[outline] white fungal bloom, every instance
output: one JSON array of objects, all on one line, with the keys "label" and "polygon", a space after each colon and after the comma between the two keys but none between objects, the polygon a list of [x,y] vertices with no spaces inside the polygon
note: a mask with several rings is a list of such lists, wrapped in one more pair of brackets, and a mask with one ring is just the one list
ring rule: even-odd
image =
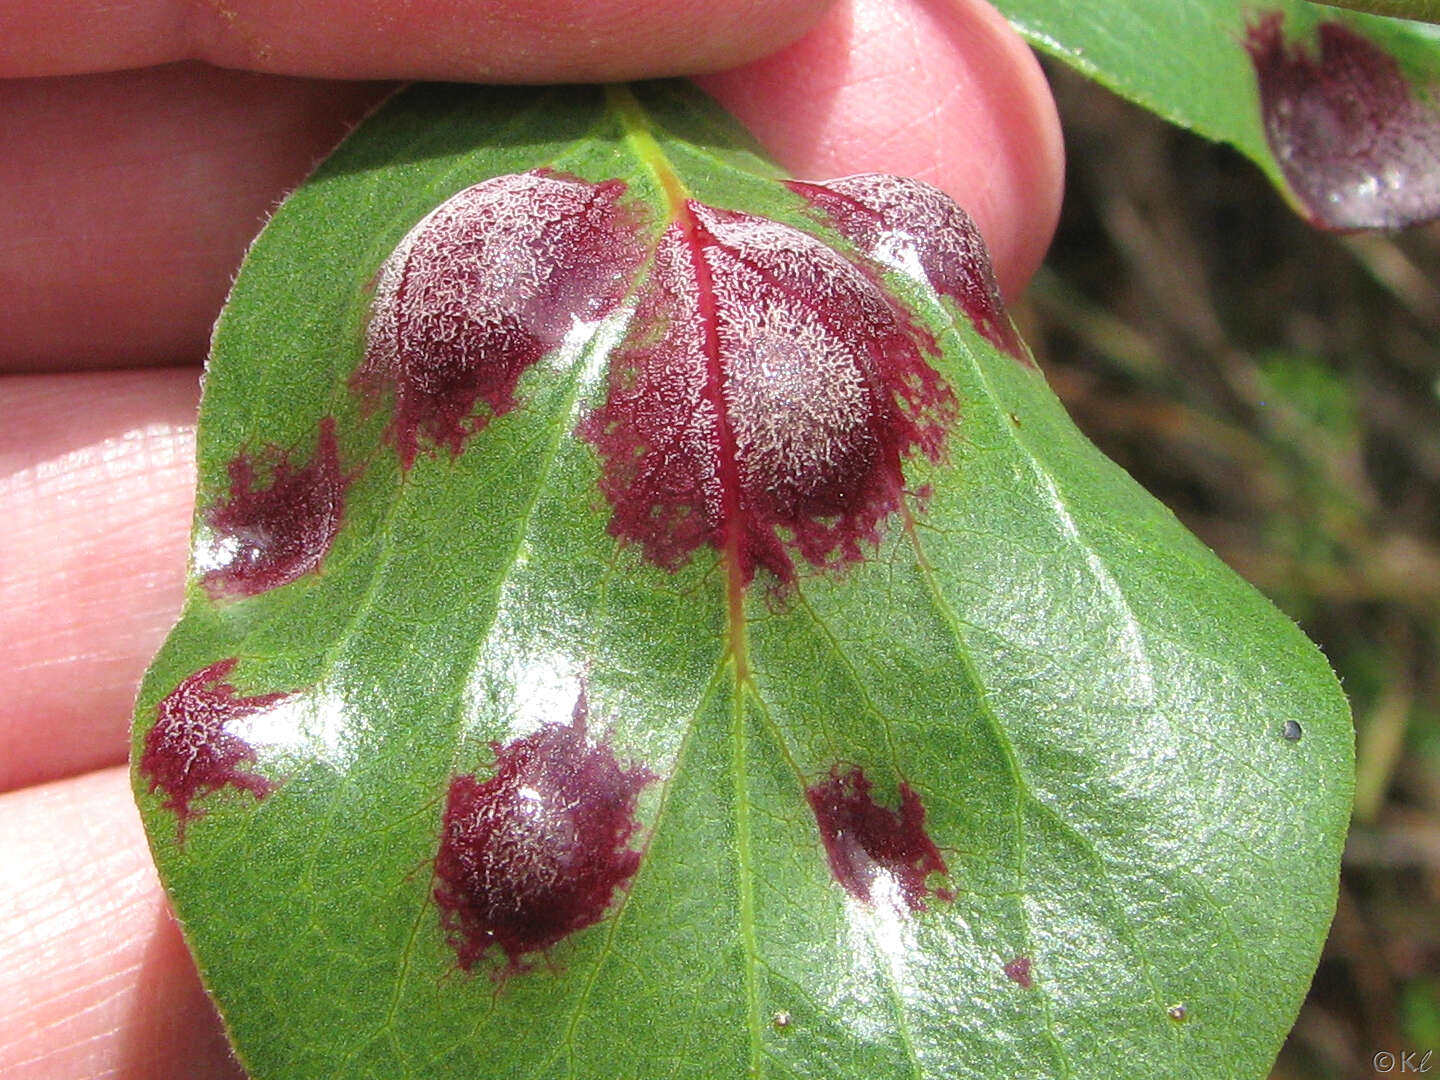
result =
[{"label": "white fungal bloom", "polygon": [[474,330],[520,324],[547,337],[568,328],[553,325],[552,312],[541,309],[552,278],[566,269],[569,255],[557,243],[570,232],[565,226],[583,218],[594,199],[594,188],[584,183],[528,173],[498,177],[467,188],[434,209],[412,228],[383,265],[375,292],[367,362],[374,367],[392,368],[404,361],[408,341],[423,342],[432,349],[437,343],[450,342],[464,355],[466,333],[480,343],[488,340]]},{"label": "white fungal bloom", "polygon": [[772,490],[778,486],[817,488],[826,484],[871,441],[868,429],[874,407],[863,376],[865,359],[850,342],[836,336],[804,306],[783,296],[731,310],[721,326],[722,350],[728,361],[725,396],[744,486],[750,490]]}]

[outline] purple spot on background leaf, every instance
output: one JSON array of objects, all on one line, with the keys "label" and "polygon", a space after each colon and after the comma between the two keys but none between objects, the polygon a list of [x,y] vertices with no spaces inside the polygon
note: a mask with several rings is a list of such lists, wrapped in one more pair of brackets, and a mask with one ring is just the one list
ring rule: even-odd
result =
[{"label": "purple spot on background leaf", "polygon": [[1021,955],[1016,957],[1005,964],[1003,969],[1006,976],[1023,989],[1030,989],[1032,985],[1031,966],[1032,962],[1030,957]]},{"label": "purple spot on background leaf", "polygon": [[1432,219],[1440,214],[1440,114],[1426,95],[1415,93],[1393,57],[1340,22],[1325,22],[1318,27],[1318,59],[1304,43],[1287,43],[1283,36],[1283,13],[1268,13],[1249,26],[1245,45],[1255,68],[1266,137],[1290,187],[1317,224],[1335,229],[1396,228]]},{"label": "purple spot on background leaf", "polygon": [[354,477],[341,473],[333,418],[327,416],[321,423],[315,453],[308,463],[296,469],[285,455],[271,447],[271,456],[278,456],[268,486],[256,487],[255,463],[243,452],[229,464],[230,494],[207,509],[202,516],[214,534],[204,555],[209,563],[201,581],[212,597],[253,595],[294,581],[309,572],[318,570],[339,531],[343,514],[345,492]]},{"label": "purple spot on background leaf", "polygon": [[255,761],[255,752],[247,742],[225,729],[227,724],[265,710],[293,695],[282,692],[243,697],[225,680],[238,662],[236,657],[215,662],[186,678],[158,704],[156,721],[146,734],[139,769],[149,780],[149,790],[165,792],[164,808],[176,812],[181,840],[187,822],[203,816],[204,811],[193,808],[193,801],[226,786],[249,792],[259,800],[271,792],[273,782],[242,767]]},{"label": "purple spot on background leaf", "polygon": [[1026,363],[1031,362],[1004,308],[985,243],[971,217],[944,192],[919,180],[886,174],[870,173],[819,182],[792,181],[787,185],[822,211],[841,234],[877,261],[897,269],[922,272],[935,291],[952,299],[990,342]]},{"label": "purple spot on background leaf", "polygon": [[843,773],[837,765],[827,778],[807,790],[807,798],[815,815],[833,876],[853,897],[870,904],[901,900],[910,911],[924,911],[927,893],[946,901],[954,898],[949,888],[933,888],[926,883],[931,875],[949,872],[941,853],[925,831],[925,811],[917,793],[903,782],[899,785],[900,811],[876,804],[871,797],[871,783],[859,767]]},{"label": "purple spot on background leaf", "polygon": [[494,944],[507,955],[507,974],[524,970],[523,956],[547,949],[569,934],[600,921],[618,889],[625,887],[640,865],[641,853],[628,847],[638,826],[634,816],[639,792],[656,777],[641,766],[623,767],[608,748],[589,739],[586,730],[586,698],[582,691],[569,724],[553,723],[506,744],[491,743],[495,756],[494,774],[487,780],[464,774],[451,781],[435,870],[439,882],[434,894],[447,935],[466,971]]},{"label": "purple spot on background leaf", "polygon": [[939,461],[956,406],[953,394],[920,354],[930,339],[896,311],[873,281],[842,255],[800,230],[767,219],[687,201],[663,236],[628,338],[612,364],[607,401],[579,426],[606,463],[601,485],[613,508],[611,534],[640,544],[651,561],[673,570],[706,542],[734,556],[732,571],[747,583],[760,565],[786,583],[795,577],[789,546],[817,567],[860,560],[862,542],[879,543],[879,524],[902,505],[902,459],[918,450]]},{"label": "purple spot on background leaf", "polygon": [[459,454],[467,438],[514,406],[514,390],[524,371],[561,342],[576,320],[593,321],[616,308],[641,257],[632,212],[617,205],[626,185],[617,179],[594,184],[556,174],[534,172],[496,177],[463,190],[432,211],[409,232],[382,266],[376,287],[364,361],[352,380],[352,389],[374,396],[393,394],[394,416],[387,433],[408,470],[423,443]]}]

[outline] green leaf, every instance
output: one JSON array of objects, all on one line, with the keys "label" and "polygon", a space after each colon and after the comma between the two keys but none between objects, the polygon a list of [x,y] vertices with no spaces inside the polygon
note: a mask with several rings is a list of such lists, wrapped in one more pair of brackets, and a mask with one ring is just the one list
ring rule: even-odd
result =
[{"label": "green leaf", "polygon": [[1440,118],[1434,89],[1440,84],[1440,41],[1430,26],[1344,11],[1299,0],[1270,0],[1260,5],[1234,0],[1124,0],[1072,0],[996,0],[996,5],[1031,43],[1167,120],[1233,146],[1259,164],[1300,213],[1321,227],[1343,229],[1403,227],[1440,217]]},{"label": "green leaf", "polygon": [[1345,8],[1378,15],[1430,22],[1440,22],[1440,3],[1435,0],[1316,0],[1326,5]]},{"label": "green leaf", "polygon": [[[1263,1077],[1299,1007],[1332,915],[1351,788],[1352,732],[1345,700],[1318,650],[1077,433],[998,310],[966,220],[920,185],[869,180],[792,188],[709,101],[680,84],[624,90],[414,87],[373,117],[280,208],[250,253],[217,328],[202,408],[194,559],[185,613],[145,680],[136,710],[133,781],[157,861],[203,975],[255,1080],[319,1077],[1100,1077]],[[525,343],[513,322],[559,342],[503,379],[497,362],[444,367],[458,255],[436,241],[463,203],[490,232],[452,231],[476,258],[465,332]]]}]

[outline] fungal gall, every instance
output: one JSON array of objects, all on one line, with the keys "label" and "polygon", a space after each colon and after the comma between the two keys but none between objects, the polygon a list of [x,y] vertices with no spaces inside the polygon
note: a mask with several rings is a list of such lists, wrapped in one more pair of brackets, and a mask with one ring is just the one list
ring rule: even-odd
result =
[{"label": "fungal gall", "polygon": [[339,531],[344,511],[345,493],[353,478],[340,470],[334,418],[326,416],[320,425],[315,453],[305,465],[296,468],[287,456],[272,448],[271,456],[278,456],[268,486],[257,486],[255,464],[246,453],[239,454],[229,463],[230,494],[205,510],[202,515],[213,536],[197,556],[202,583],[212,597],[247,597],[284,585],[320,568]]},{"label": "fungal gall", "polygon": [[226,730],[227,724],[263,711],[292,695],[282,692],[243,697],[226,680],[239,661],[233,657],[217,661],[187,677],[157,705],[156,721],[145,735],[139,770],[149,781],[149,792],[164,791],[163,807],[177,814],[179,836],[183,840],[186,823],[203,816],[206,811],[193,807],[195,801],[226,786],[248,792],[259,800],[273,791],[272,781],[243,767],[256,761],[255,751],[245,740]]},{"label": "fungal gall", "polygon": [[639,261],[640,249],[630,210],[619,203],[627,185],[617,179],[594,184],[546,171],[498,176],[460,191],[415,225],[381,267],[375,291],[364,360],[351,382],[352,388],[372,398],[391,394],[394,412],[387,434],[407,470],[422,446],[443,447],[458,456],[469,437],[514,406],[514,392],[523,372],[562,341],[574,324],[600,319],[618,304]]},{"label": "fungal gall", "polygon": [[851,895],[867,904],[898,899],[911,911],[924,911],[927,893],[946,901],[954,898],[948,887],[932,888],[928,883],[932,874],[945,875],[949,871],[940,851],[925,831],[925,812],[918,794],[903,781],[899,786],[901,805],[899,811],[875,803],[871,797],[872,784],[859,767],[843,773],[837,765],[827,778],[807,790],[807,799],[815,815],[832,874]]},{"label": "fungal gall", "polygon": [[566,936],[600,921],[618,889],[624,889],[640,865],[642,853],[629,847],[638,826],[635,816],[637,796],[656,777],[641,766],[622,766],[608,747],[589,739],[586,728],[586,698],[582,692],[569,723],[553,723],[505,744],[491,743],[495,758],[494,774],[484,781],[473,774],[456,776],[450,784],[435,869],[438,884],[434,892],[444,928],[462,969],[469,970],[493,944],[506,954],[508,975],[525,969],[526,954],[544,951]]},{"label": "fungal gall", "polygon": [[1393,56],[1340,22],[1323,22],[1318,28],[1318,58],[1305,45],[1284,40],[1282,12],[1270,12],[1249,25],[1245,44],[1256,74],[1266,139],[1292,191],[1316,224],[1335,229],[1396,228],[1432,219],[1440,213],[1440,113],[1425,95],[1416,95]]},{"label": "fungal gall", "polygon": [[886,174],[867,173],[819,182],[792,181],[787,185],[816,207],[847,240],[881,264],[914,274],[917,270],[939,294],[950,297],[991,343],[1027,363],[1031,362],[1004,308],[987,248],[972,218],[944,192],[920,180]]},{"label": "fungal gall", "polygon": [[879,543],[879,524],[902,506],[902,460],[917,451],[939,461],[957,407],[952,393],[921,354],[929,339],[892,306],[875,282],[838,252],[798,229],[767,219],[685,201],[660,240],[629,336],[612,364],[606,401],[579,426],[605,463],[601,486],[612,506],[611,534],[639,544],[651,561],[673,570],[705,543],[727,554],[731,571],[747,584],[761,566],[786,583],[796,576],[790,547],[818,568],[862,559],[861,543]]},{"label": "fungal gall", "polygon": [[1008,978],[1023,989],[1030,989],[1032,985],[1031,966],[1032,962],[1030,957],[1022,955],[1016,957],[1004,964],[1003,971]]}]

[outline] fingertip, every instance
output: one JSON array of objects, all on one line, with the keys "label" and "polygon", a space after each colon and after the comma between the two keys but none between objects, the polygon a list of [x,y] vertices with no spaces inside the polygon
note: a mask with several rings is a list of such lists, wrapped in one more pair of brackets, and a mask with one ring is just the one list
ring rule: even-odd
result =
[{"label": "fingertip", "polygon": [[218,1014],[202,986],[158,880],[123,767],[0,795],[0,832],[8,841],[0,850],[0,875],[8,886],[0,896],[0,928],[8,947],[0,978],[0,1072],[9,1080],[53,1080],[58,1077],[143,1077],[147,1080],[243,1080],[243,1073],[230,1052]]},{"label": "fingertip", "polygon": [[124,761],[135,692],[150,657],[173,622],[183,598],[185,553],[194,489],[194,418],[199,389],[198,369],[163,369],[147,371],[10,377],[0,381],[0,410],[8,421],[0,440],[0,630],[0,791],[30,786]]},{"label": "fingertip", "polygon": [[190,63],[75,78],[0,81],[0,113],[12,142],[0,160],[0,372],[196,363],[202,358],[214,319],[247,246],[285,192],[296,186],[347,130],[393,88],[389,84],[283,79]]},{"label": "fingertip", "polygon": [[834,7],[807,36],[781,52],[743,68],[702,79],[700,84],[737,115],[790,172],[815,179],[866,171],[901,173],[924,179],[944,189],[974,217],[988,245],[1003,293],[1016,296],[1041,262],[1058,220],[1063,184],[1063,145],[1054,102],[1040,66],[1025,43],[984,0],[849,0]]},{"label": "fingertip", "polygon": [[698,9],[686,0],[526,0],[480,3],[470,0],[341,0],[323,5],[297,0],[243,0],[197,4],[190,0],[137,0],[120,6],[95,0],[21,0],[0,10],[0,77],[88,73],[149,66],[180,60],[201,60],[220,66],[280,74],[349,79],[414,79],[504,82],[609,81],[714,71],[750,61],[798,38],[821,14],[831,0],[732,0]]}]

